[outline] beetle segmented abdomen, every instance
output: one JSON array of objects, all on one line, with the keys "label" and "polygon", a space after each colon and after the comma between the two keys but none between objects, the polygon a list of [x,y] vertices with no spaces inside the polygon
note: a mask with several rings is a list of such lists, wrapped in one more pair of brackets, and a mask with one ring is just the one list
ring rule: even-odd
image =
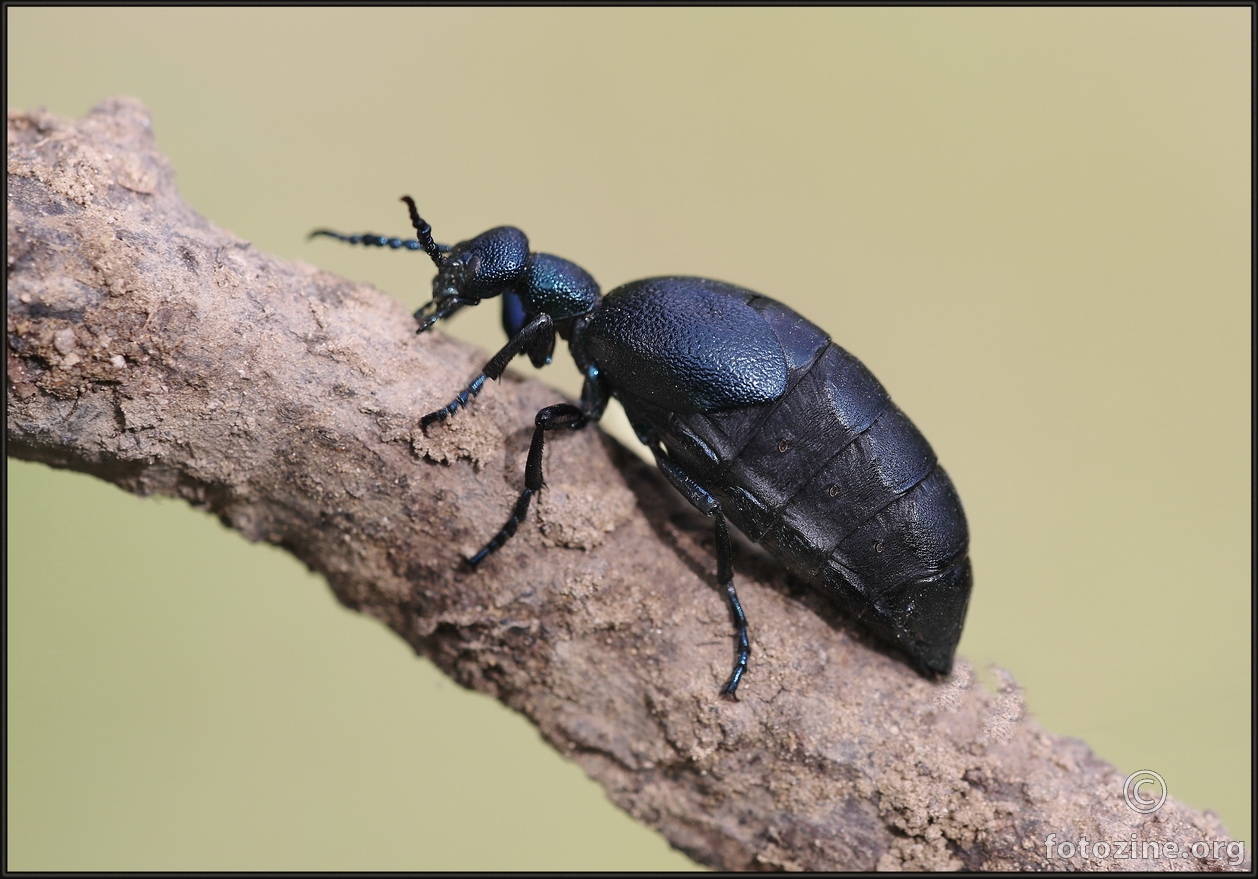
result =
[{"label": "beetle segmented abdomen", "polygon": [[848,610],[884,639],[901,647],[915,667],[928,675],[947,674],[951,671],[955,651],[961,635],[972,585],[972,569],[967,555],[957,558],[942,571],[885,588],[873,599],[855,583],[883,586],[875,581],[862,579],[836,559],[831,559],[823,569],[815,582],[823,584],[840,597]]},{"label": "beetle segmented abdomen", "polygon": [[[798,487],[781,481],[795,474],[805,476],[866,429],[890,402],[884,387],[856,358],[818,333],[816,350],[803,367],[792,371],[787,391],[777,400],[760,406],[711,411],[699,414],[661,414],[670,421],[663,433],[679,444],[690,443],[704,450],[702,457],[713,476],[723,479],[728,475],[754,493],[758,501],[776,509],[775,497],[793,494]],[[783,312],[788,309],[774,302]]]},{"label": "beetle segmented abdomen", "polygon": [[[837,345],[828,342],[826,348],[796,379],[788,392],[770,410],[725,467],[729,483],[749,491],[777,520],[784,509],[800,501],[806,506],[823,498],[814,489],[837,485],[850,503],[853,488],[862,493],[880,490],[880,485],[897,483],[897,476],[874,474],[874,481],[858,471],[881,459],[891,468],[906,454],[917,456],[921,448],[906,449],[893,414],[897,412],[882,386],[862,364]],[[875,430],[872,438],[865,435],[881,421],[881,430]],[[837,469],[833,480],[825,474]],[[858,484],[848,488],[854,475]]]},{"label": "beetle segmented abdomen", "polygon": [[845,566],[866,575],[865,580],[871,581],[876,573],[876,582],[868,582],[868,593],[872,599],[895,585],[940,573],[965,552],[968,539],[966,524],[954,487],[943,469],[935,465],[929,475],[850,532],[836,546],[830,556],[843,562]]},{"label": "beetle segmented abdomen", "polygon": [[881,549],[854,561],[844,552],[848,538],[897,509],[898,502],[931,476],[936,467],[935,455],[919,432],[897,407],[890,403],[877,419],[815,467],[795,493],[776,506],[774,520],[759,539],[770,546],[779,547],[794,559],[802,575],[810,577],[836,552],[858,569],[882,580],[885,567]]},{"label": "beetle segmented abdomen", "polygon": [[757,406],[692,414],[653,412],[651,416],[674,461],[701,478],[721,503],[729,519],[752,540],[760,542],[800,577],[833,590],[857,617],[905,650],[915,665],[931,674],[949,671],[970,589],[967,527],[957,494],[927,441],[863,364],[839,346],[827,342],[807,366],[793,371],[786,393],[778,400]]}]

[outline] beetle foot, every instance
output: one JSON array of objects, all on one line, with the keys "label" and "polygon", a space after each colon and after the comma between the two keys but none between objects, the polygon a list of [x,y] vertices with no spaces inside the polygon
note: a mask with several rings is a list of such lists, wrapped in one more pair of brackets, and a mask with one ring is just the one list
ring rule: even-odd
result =
[{"label": "beetle foot", "polygon": [[466,408],[471,399],[479,393],[486,380],[486,376],[483,372],[472,382],[452,401],[446,406],[422,417],[420,421],[421,429],[425,429],[435,422],[442,421],[452,415],[460,408]]}]

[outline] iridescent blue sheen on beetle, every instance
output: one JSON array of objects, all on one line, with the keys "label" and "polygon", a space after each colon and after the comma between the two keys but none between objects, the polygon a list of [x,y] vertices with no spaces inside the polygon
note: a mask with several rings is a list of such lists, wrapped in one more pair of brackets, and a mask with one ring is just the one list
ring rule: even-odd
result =
[{"label": "iridescent blue sheen on beetle", "polygon": [[415,313],[421,333],[463,307],[501,295],[503,326],[510,340],[448,405],[422,418],[425,428],[454,414],[521,353],[539,367],[551,361],[556,335],[566,340],[585,381],[579,406],[561,403],[538,412],[521,493],[504,527],[468,562],[474,567],[507,542],[525,518],[532,496],[541,489],[545,433],[599,421],[611,396],[620,401],[639,439],[649,448],[663,474],[695,507],[715,521],[718,580],[726,593],[736,630],[737,658],[722,693],[734,698],[751,652],[746,619],[733,584],[732,555],[726,520],[766,548],[794,574],[827,593],[928,677],[950,673],[972,586],[966,521],[957,492],[925,439],[866,368],[813,324],[783,304],[747,289],[705,278],[670,276],[630,282],[604,295],[585,269],[560,257],[530,251],[526,235],[515,227],[497,227],[453,246],[437,244],[410,197],[404,197],[417,238],[407,240],[370,234],[348,235],[321,229],[313,233],[356,244],[425,251],[437,267],[432,300]]}]

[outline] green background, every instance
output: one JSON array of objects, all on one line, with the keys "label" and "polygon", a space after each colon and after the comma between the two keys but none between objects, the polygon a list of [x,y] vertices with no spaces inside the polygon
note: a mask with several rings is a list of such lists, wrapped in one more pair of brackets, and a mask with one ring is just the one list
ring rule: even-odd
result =
[{"label": "green background", "polygon": [[[423,300],[433,270],[418,254],[359,250],[303,237],[314,226],[407,234],[400,194],[412,193],[444,242],[507,223],[525,228],[536,248],[576,259],[608,288],[634,278],[671,272],[715,276],[792,303],[868,364],[933,443],[966,501],[977,582],[961,650],[990,682],[993,662],[1014,673],[1033,713],[1049,730],[1083,739],[1124,772],[1152,768],[1186,804],[1216,810],[1235,835],[1249,839],[1251,670],[1250,585],[1250,9],[1118,9],[95,10],[8,8],[8,106],[79,116],[108,95],[141,97],[186,199],[205,216],[270,252],[373,283],[415,306]],[[658,869],[690,866],[655,833],[632,822],[516,715],[449,682],[376,623],[341,609],[320,580],[274,548],[248,544],[181,502],[137,499],[87,477],[8,463],[8,868],[13,869]],[[501,343],[496,313],[488,307],[459,317],[449,331],[490,349]],[[546,378],[574,394],[575,369],[557,363]]]}]

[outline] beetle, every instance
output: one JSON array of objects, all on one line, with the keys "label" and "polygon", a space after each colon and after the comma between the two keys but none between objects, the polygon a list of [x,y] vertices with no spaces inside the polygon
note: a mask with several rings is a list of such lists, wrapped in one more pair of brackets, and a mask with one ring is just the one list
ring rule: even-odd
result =
[{"label": "beetle", "polygon": [[318,229],[311,233],[353,244],[424,251],[436,266],[432,299],[414,313],[421,334],[465,307],[500,295],[507,343],[450,403],[420,419],[423,430],[452,416],[521,353],[539,367],[552,361],[556,334],[566,341],[584,380],[580,404],[556,403],[537,412],[521,492],[505,524],[468,562],[473,569],[512,538],[543,483],[542,464],[546,433],[582,428],[600,419],[611,396],[619,400],[639,440],[649,449],[663,475],[698,510],[714,521],[718,581],[729,602],[737,645],[735,665],[721,693],[734,699],[751,654],[747,621],[733,583],[731,544],[726,521],[763,546],[798,577],[829,594],[929,679],[950,673],[972,586],[967,523],[955,488],[928,443],[866,367],[810,321],[773,299],[723,281],[670,275],[629,282],[604,295],[589,273],[569,260],[531,250],[524,231],[503,225],[452,246],[437,243],[410,196],[403,196],[417,238],[409,239]]}]

